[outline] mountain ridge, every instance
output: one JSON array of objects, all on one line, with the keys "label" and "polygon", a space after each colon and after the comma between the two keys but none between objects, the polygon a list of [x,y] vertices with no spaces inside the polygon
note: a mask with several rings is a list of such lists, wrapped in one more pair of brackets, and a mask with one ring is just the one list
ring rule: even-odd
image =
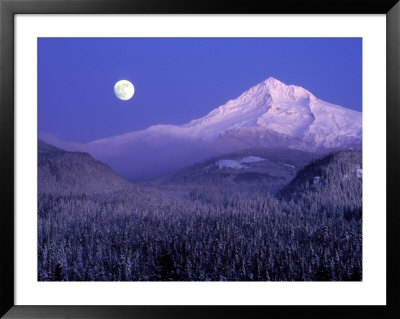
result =
[{"label": "mountain ridge", "polygon": [[38,142],[38,194],[66,195],[99,194],[105,194],[126,189],[132,189],[133,185],[122,177],[113,171],[108,165],[94,159],[90,154],[81,152],[70,152],[57,148],[40,140]]},{"label": "mountain ridge", "polygon": [[213,157],[186,167],[165,174],[152,181],[153,184],[164,185],[172,184],[177,185],[195,186],[200,185],[217,186],[235,188],[243,190],[247,192],[274,193],[284,187],[295,177],[296,173],[311,161],[319,157],[316,153],[309,153],[297,150],[283,149],[261,149],[249,149]]}]

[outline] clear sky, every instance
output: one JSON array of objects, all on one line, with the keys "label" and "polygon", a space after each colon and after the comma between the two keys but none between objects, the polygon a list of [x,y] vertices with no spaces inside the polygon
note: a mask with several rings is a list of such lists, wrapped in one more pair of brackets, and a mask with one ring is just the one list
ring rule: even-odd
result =
[{"label": "clear sky", "polygon": [[[183,124],[202,116],[271,76],[285,83],[302,86],[322,100],[360,111],[362,107],[362,39],[345,38],[230,38],[114,38],[82,39],[70,38],[40,38],[38,53],[39,90],[39,132],[52,134],[65,141],[84,142],[146,128],[155,124]],[[113,90],[115,83],[122,79],[130,80],[135,85],[135,94],[131,100],[123,101],[116,97]]]}]

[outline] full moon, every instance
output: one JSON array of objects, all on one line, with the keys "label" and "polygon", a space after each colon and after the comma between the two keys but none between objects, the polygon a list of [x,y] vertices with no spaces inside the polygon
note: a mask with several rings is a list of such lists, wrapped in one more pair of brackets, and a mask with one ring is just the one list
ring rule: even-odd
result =
[{"label": "full moon", "polygon": [[125,80],[121,80],[117,82],[114,87],[114,92],[117,97],[122,100],[127,100],[131,99],[134,94],[135,90],[133,84],[129,81]]}]

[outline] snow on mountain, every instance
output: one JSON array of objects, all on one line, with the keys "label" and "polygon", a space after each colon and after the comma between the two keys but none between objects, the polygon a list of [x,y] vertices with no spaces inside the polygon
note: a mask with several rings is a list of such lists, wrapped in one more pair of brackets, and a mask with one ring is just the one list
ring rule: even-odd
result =
[{"label": "snow on mountain", "polygon": [[292,85],[286,85],[273,78],[269,78],[244,93],[239,97],[214,110],[204,117],[183,126],[187,134],[205,139],[217,138],[223,134],[226,135],[232,132],[237,135],[238,131],[242,131],[238,134],[244,139],[249,132],[260,135],[272,132],[283,137],[283,139],[296,139],[302,142],[291,146],[298,149],[338,148],[347,146],[361,141],[362,130],[361,113],[322,101],[306,90],[300,87]]},{"label": "snow on mountain", "polygon": [[205,141],[214,140],[224,135],[243,129],[243,132],[247,132],[251,129],[259,134],[271,132],[287,139],[298,139],[309,146],[299,144],[297,148],[301,149],[334,148],[344,147],[361,141],[362,130],[361,113],[322,101],[305,89],[294,85],[287,85],[273,78],[268,78],[267,80],[253,87],[237,98],[215,109],[205,116],[180,126],[170,125],[158,125],[152,126],[145,130],[121,135],[116,137],[95,141],[91,144],[114,143],[118,144],[133,141],[139,139],[147,139],[151,141],[161,135],[186,139],[199,139]]},{"label": "snow on mountain", "polygon": [[245,157],[240,160],[225,159],[221,159],[216,162],[213,164],[207,166],[206,169],[207,170],[213,167],[217,167],[220,169],[228,168],[237,169],[243,169],[250,168],[247,166],[242,164],[247,164],[257,162],[264,161],[267,159],[255,156],[248,156],[246,157]]},{"label": "snow on mountain", "polygon": [[214,164],[220,169],[227,168],[240,169],[244,169],[248,167],[241,164],[241,163],[235,160],[234,160],[223,159],[218,161]]},{"label": "snow on mountain", "polygon": [[240,128],[249,127],[265,127],[273,130],[279,133],[298,136],[305,127],[311,123],[313,118],[309,106],[310,97],[313,97],[311,93],[302,88],[294,86],[288,86],[273,78],[270,78],[265,81],[255,86],[241,95],[237,99],[228,101],[225,105],[219,107],[200,119],[192,121],[184,127],[191,127],[192,132],[204,138],[216,137],[223,131]]},{"label": "snow on mountain", "polygon": [[281,165],[295,169],[296,169],[296,167],[292,165],[283,163],[280,163]]},{"label": "snow on mountain", "polygon": [[246,157],[245,157],[241,159],[241,163],[251,163],[256,162],[263,161],[266,159],[264,158],[263,158],[255,156],[248,156]]},{"label": "snow on mountain", "polygon": [[74,148],[89,152],[95,157],[109,164],[118,172],[126,176],[135,176],[161,173],[166,170],[178,168],[215,155],[256,147],[283,147],[307,151],[326,151],[334,149],[361,147],[362,133],[362,113],[320,100],[307,90],[299,86],[287,85],[274,78],[269,78],[263,82],[251,88],[238,97],[215,109],[203,117],[182,125],[156,125],[143,130],[91,142]]}]

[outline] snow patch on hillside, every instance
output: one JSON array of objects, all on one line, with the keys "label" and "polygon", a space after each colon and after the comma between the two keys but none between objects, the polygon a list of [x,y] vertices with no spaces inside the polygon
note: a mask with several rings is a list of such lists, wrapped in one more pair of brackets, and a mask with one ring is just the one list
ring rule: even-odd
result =
[{"label": "snow patch on hillside", "polygon": [[240,162],[243,163],[250,163],[262,161],[265,161],[266,159],[261,157],[253,156],[249,156],[242,158]]},{"label": "snow patch on hillside", "polygon": [[280,163],[281,165],[295,169],[296,169],[296,167],[292,165],[283,163]]},{"label": "snow patch on hillside", "polygon": [[246,166],[241,164],[239,161],[226,159],[223,159],[218,161],[214,164],[220,169],[227,168],[240,169],[244,169],[249,167]]},{"label": "snow patch on hillside", "polygon": [[218,160],[218,161],[205,167],[204,168],[205,172],[214,167],[215,167],[221,170],[222,169],[226,168],[237,169],[246,169],[251,167],[243,164],[248,164],[263,161],[267,160],[266,159],[261,157],[253,156],[247,156],[239,160],[225,159]]}]

